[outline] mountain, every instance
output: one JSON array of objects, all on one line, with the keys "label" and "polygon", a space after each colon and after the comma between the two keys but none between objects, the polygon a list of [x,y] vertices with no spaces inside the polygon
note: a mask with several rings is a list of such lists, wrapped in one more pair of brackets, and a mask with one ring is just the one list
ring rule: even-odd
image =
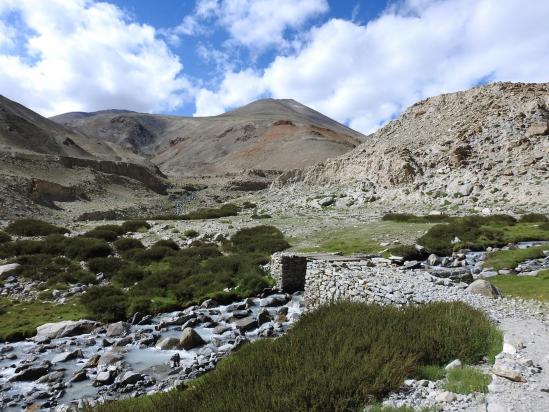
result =
[{"label": "mountain", "polygon": [[93,200],[97,199],[100,206],[107,206],[116,202],[117,197],[124,193],[129,198],[138,198],[137,193],[166,194],[167,182],[163,174],[145,158],[111,142],[101,141],[94,137],[56,123],[5,97],[0,97],[0,218],[39,213],[40,205],[57,210],[61,207],[55,202],[71,202],[82,201],[83,208],[93,205]]},{"label": "mountain", "polygon": [[549,84],[495,83],[461,92],[445,94],[420,101],[409,108],[399,117],[369,137],[368,142],[337,158],[331,159],[308,168],[288,172],[280,177],[277,183],[281,185],[300,182],[307,186],[357,187],[361,193],[374,198],[393,198],[393,203],[417,201],[444,204],[466,200],[467,205],[476,206],[487,204],[537,205],[546,209],[549,199]]},{"label": "mountain", "polygon": [[222,175],[249,169],[274,170],[282,171],[309,166],[328,158],[340,155],[354,148],[365,139],[363,135],[293,100],[263,99],[219,116],[193,117],[169,116],[110,110],[91,113],[66,113],[50,119],[81,133],[124,146],[137,154],[145,155],[165,173],[174,176],[189,176]]}]

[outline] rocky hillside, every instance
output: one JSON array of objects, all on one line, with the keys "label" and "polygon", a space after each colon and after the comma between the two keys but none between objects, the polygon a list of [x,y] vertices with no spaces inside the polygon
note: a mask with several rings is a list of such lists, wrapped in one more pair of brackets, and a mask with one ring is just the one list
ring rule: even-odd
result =
[{"label": "rocky hillside", "polygon": [[309,186],[333,185],[358,187],[358,191],[385,197],[391,191],[397,203],[413,197],[421,201],[458,202],[466,198],[468,203],[477,205],[500,202],[510,204],[514,202],[543,205],[549,204],[549,168],[549,84],[495,83],[461,92],[441,95],[418,102],[408,109],[398,118],[367,138],[367,142],[346,154],[311,167],[286,173],[280,177],[278,183],[284,184],[301,182]]},{"label": "rocky hillside", "polygon": [[[80,202],[84,208],[109,207],[124,195],[127,199],[135,199],[148,192],[152,195],[166,192],[167,182],[164,175],[151,163],[145,158],[111,142],[102,141],[78,131],[73,130],[45,118],[25,107],[0,95],[0,219],[31,214],[42,214],[47,213],[40,208],[61,209],[55,202]],[[93,199],[98,200],[102,195],[106,196],[95,205]]]},{"label": "rocky hillside", "polygon": [[217,116],[199,118],[157,115],[111,110],[92,113],[69,113],[53,117],[52,120],[85,134],[95,136],[105,141],[117,143],[137,153],[145,155],[165,173],[174,176],[189,176],[222,175],[249,169],[272,170],[287,170],[309,166],[332,157],[348,152],[363,141],[364,136],[293,100],[282,100],[267,99],[254,102],[239,109]]}]

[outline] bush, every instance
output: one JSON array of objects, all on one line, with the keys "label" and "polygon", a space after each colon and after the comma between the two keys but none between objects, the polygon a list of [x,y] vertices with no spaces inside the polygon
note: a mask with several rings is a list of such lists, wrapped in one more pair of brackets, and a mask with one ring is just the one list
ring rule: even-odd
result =
[{"label": "bush", "polygon": [[195,238],[195,237],[199,236],[199,232],[195,230],[191,229],[184,231],[184,236],[189,239]]},{"label": "bush", "polygon": [[181,216],[180,219],[185,220],[213,219],[232,216],[236,216],[241,209],[237,206],[231,203],[222,205],[220,208],[202,208],[188,213]]},{"label": "bush", "polygon": [[25,255],[37,254],[42,253],[43,244],[41,241],[29,240],[16,240],[18,241],[7,242],[0,245],[0,257],[5,258],[16,256]]},{"label": "bush", "polygon": [[6,233],[7,232],[14,235],[23,236],[44,236],[57,233],[60,234],[68,233],[70,231],[68,229],[56,226],[46,222],[34,219],[21,219],[10,223],[6,229]]},{"label": "bush", "polygon": [[121,225],[123,230],[124,230],[124,233],[133,232],[137,232],[141,230],[147,230],[151,227],[149,223],[145,220],[139,219],[135,219],[137,220],[130,220],[126,221]]},{"label": "bush", "polygon": [[539,225],[539,227],[541,230],[545,230],[549,231],[549,222],[545,222],[547,223],[543,223]]},{"label": "bush", "polygon": [[242,206],[243,209],[253,209],[257,207],[258,206],[254,203],[247,201],[245,201]]},{"label": "bush", "polygon": [[136,239],[130,238],[121,238],[116,240],[113,244],[117,251],[122,252],[122,251],[126,251],[132,249],[144,249],[144,246],[141,241]]},{"label": "bush", "polygon": [[8,242],[12,240],[11,236],[6,233],[2,231],[0,231],[0,244]]},{"label": "bush", "polygon": [[99,405],[97,411],[193,411],[197,412],[254,410],[261,411],[348,411],[364,409],[365,405],[375,403],[402,386],[404,379],[413,375],[420,365],[436,364],[441,365],[458,358],[465,362],[478,362],[485,356],[491,357],[501,349],[501,335],[482,313],[461,303],[437,303],[399,309],[391,307],[342,302],[306,313],[284,336],[273,340],[260,340],[247,345],[219,363],[213,371],[190,383],[189,389],[172,391],[161,395]]},{"label": "bush", "polygon": [[134,265],[129,265],[124,267],[117,271],[112,280],[124,286],[130,286],[144,279],[146,275],[145,271],[139,267]]},{"label": "bush", "polygon": [[549,220],[546,215],[539,213],[530,213],[528,214],[522,215],[519,220],[520,223],[540,223],[549,222]]},{"label": "bush", "polygon": [[165,240],[160,240],[154,243],[151,247],[164,247],[169,248],[173,250],[179,250],[180,248],[178,244],[174,241],[172,239],[169,239]]},{"label": "bush", "polygon": [[97,282],[95,278],[90,272],[82,270],[80,265],[66,258],[62,257],[40,254],[28,255],[18,257],[16,262],[20,264],[13,272],[19,276],[29,279],[47,282],[47,285],[67,284],[83,283],[85,284]]},{"label": "bush", "polygon": [[152,263],[157,262],[168,256],[172,255],[176,252],[172,249],[167,247],[156,246],[148,249],[131,249],[123,253],[124,258],[132,260],[137,263],[143,265],[147,265]]},{"label": "bush", "polygon": [[118,238],[120,236],[124,234],[125,232],[121,226],[115,225],[102,225],[98,226],[84,234],[84,237],[102,239],[111,242]]},{"label": "bush", "polygon": [[276,227],[264,225],[250,228],[241,229],[232,236],[230,240],[229,250],[241,253],[258,253],[271,254],[278,251],[281,251],[290,247],[289,243],[285,240],[283,235]]},{"label": "bush", "polygon": [[401,257],[407,261],[416,260],[420,260],[424,259],[429,255],[423,250],[418,250],[415,246],[411,245],[400,245],[389,249],[388,251],[391,255]]},{"label": "bush", "polygon": [[412,214],[402,213],[386,213],[382,218],[383,221],[392,221],[408,223],[432,223],[447,222],[453,219],[449,216],[444,214],[436,215],[431,215],[417,216]]},{"label": "bush", "polygon": [[110,277],[120,270],[122,268],[128,264],[125,261],[119,258],[113,257],[98,257],[88,260],[88,269],[94,273],[103,273]]},{"label": "bush", "polygon": [[112,322],[126,319],[127,297],[121,289],[110,286],[95,286],[88,289],[86,293],[81,296],[81,302],[89,312],[91,317],[102,322]]},{"label": "bush", "polygon": [[106,241],[99,239],[83,237],[76,237],[66,239],[65,252],[66,256],[75,259],[86,260],[97,257],[105,257],[111,254],[112,250]]}]

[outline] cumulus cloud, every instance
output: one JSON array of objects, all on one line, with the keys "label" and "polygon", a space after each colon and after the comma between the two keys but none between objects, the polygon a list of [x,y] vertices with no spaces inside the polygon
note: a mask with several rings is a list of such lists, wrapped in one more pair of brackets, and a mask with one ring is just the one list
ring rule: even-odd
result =
[{"label": "cumulus cloud", "polygon": [[176,27],[176,32],[183,34],[195,34],[204,32],[204,24],[209,23],[217,24],[227,30],[233,40],[239,44],[254,49],[262,49],[272,46],[284,47],[288,44],[284,36],[287,29],[296,29],[302,26],[309,19],[327,12],[329,8],[327,0],[198,0],[194,14],[184,18],[180,26]]},{"label": "cumulus cloud", "polygon": [[[500,80],[538,82],[549,81],[549,53],[547,47],[549,43],[549,2],[531,1],[527,5],[521,0],[406,0],[393,5],[377,18],[364,25],[342,19],[331,19],[319,27],[312,28],[307,35],[305,44],[297,52],[276,57],[262,73],[248,74],[247,81],[258,86],[256,96],[247,89],[241,94],[251,100],[266,93],[278,98],[294,98],[363,132],[371,132],[394,117],[406,107],[424,97],[468,88],[483,82]],[[232,72],[227,75],[218,91],[203,90],[218,112],[242,101],[235,94],[240,89],[231,82],[239,82],[239,75]],[[230,91],[231,99],[224,97]]]},{"label": "cumulus cloud", "polygon": [[[0,42],[13,46],[0,48],[0,89],[7,97],[16,100],[45,115],[51,115],[74,110],[88,111],[109,108],[124,108],[142,111],[169,110],[181,105],[192,86],[181,74],[182,65],[178,57],[172,54],[166,44],[158,38],[154,27],[133,22],[124,12],[112,4],[87,0],[2,0],[0,11]],[[14,39],[14,27],[17,23],[17,35]]]}]

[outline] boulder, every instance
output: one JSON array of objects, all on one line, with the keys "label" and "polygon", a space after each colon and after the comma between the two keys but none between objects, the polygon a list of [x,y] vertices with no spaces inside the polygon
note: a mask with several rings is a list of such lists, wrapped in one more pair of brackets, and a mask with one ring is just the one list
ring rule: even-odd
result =
[{"label": "boulder", "polygon": [[326,197],[322,198],[317,201],[318,205],[322,207],[326,207],[331,205],[335,203],[335,199],[332,197]]},{"label": "boulder", "polygon": [[436,265],[440,262],[439,257],[435,254],[431,254],[427,259],[427,263],[431,266],[435,266]]},{"label": "boulder", "polygon": [[67,362],[67,361],[83,357],[82,351],[80,350],[76,350],[74,351],[69,351],[58,354],[53,357],[52,362],[53,363]]},{"label": "boulder", "polygon": [[497,359],[492,370],[493,374],[507,379],[516,382],[521,382],[525,380],[522,375],[523,370],[524,372],[524,367],[514,362],[504,359]]},{"label": "boulder", "polygon": [[199,346],[200,346],[206,343],[199,334],[192,328],[188,327],[183,330],[182,335],[179,341],[179,347],[186,350],[192,349]]},{"label": "boulder", "polygon": [[252,317],[248,317],[246,318],[240,319],[235,322],[235,325],[238,330],[242,332],[246,332],[254,329],[258,327],[258,322]]},{"label": "boulder", "polygon": [[97,363],[98,368],[99,367],[112,365],[122,360],[122,356],[116,353],[112,352],[105,352],[107,353],[102,354],[99,359]]},{"label": "boulder", "polygon": [[542,122],[544,123],[539,123],[531,125],[527,130],[526,133],[528,137],[537,136],[548,135],[549,133],[549,122]]},{"label": "boulder", "polygon": [[454,393],[447,391],[445,391],[440,393],[435,397],[435,401],[440,402],[452,402],[456,400],[458,398],[457,397]]},{"label": "boulder", "polygon": [[144,377],[142,374],[131,371],[126,371],[123,375],[119,376],[118,381],[119,385],[125,385],[134,384],[144,379]]},{"label": "boulder", "polygon": [[98,323],[90,320],[80,320],[76,321],[64,321],[53,323],[47,323],[36,328],[37,332],[36,336],[34,338],[35,341],[43,341],[47,340],[73,336],[89,333],[98,326]]},{"label": "boulder", "polygon": [[500,290],[494,286],[489,282],[483,279],[477,279],[466,288],[469,293],[482,295],[491,298],[497,298],[502,296]]},{"label": "boulder", "polygon": [[112,383],[113,379],[113,376],[112,371],[106,370],[108,371],[103,371],[98,373],[94,381],[94,386],[99,386],[106,385]]},{"label": "boulder", "polygon": [[281,306],[288,302],[289,299],[288,299],[286,295],[280,294],[275,294],[277,295],[272,295],[266,298],[261,300],[260,305],[262,307],[274,307]]},{"label": "boulder", "polygon": [[260,311],[257,317],[257,321],[259,327],[260,326],[272,320],[272,318],[268,310],[264,309],[261,311]]},{"label": "boulder", "polygon": [[10,382],[17,381],[33,381],[49,373],[49,364],[44,364],[37,366],[31,366],[24,369],[10,378],[9,380]]},{"label": "boulder", "polygon": [[154,346],[158,349],[163,350],[168,350],[177,348],[179,345],[179,341],[177,338],[171,337],[167,337],[161,340]]},{"label": "boulder", "polygon": [[459,368],[462,366],[462,362],[458,359],[456,359],[454,360],[445,366],[445,370],[450,370],[454,369]]},{"label": "boulder", "polygon": [[213,329],[213,333],[215,334],[219,334],[220,335],[229,330],[231,330],[231,327],[228,325],[224,324],[220,324]]},{"label": "boulder", "polygon": [[13,270],[19,267],[21,265],[18,263],[12,263],[10,264],[0,265],[0,275],[2,275],[2,274]]},{"label": "boulder", "polygon": [[107,328],[106,335],[108,337],[113,337],[124,336],[130,331],[131,325],[128,323],[120,321],[109,325]]}]

